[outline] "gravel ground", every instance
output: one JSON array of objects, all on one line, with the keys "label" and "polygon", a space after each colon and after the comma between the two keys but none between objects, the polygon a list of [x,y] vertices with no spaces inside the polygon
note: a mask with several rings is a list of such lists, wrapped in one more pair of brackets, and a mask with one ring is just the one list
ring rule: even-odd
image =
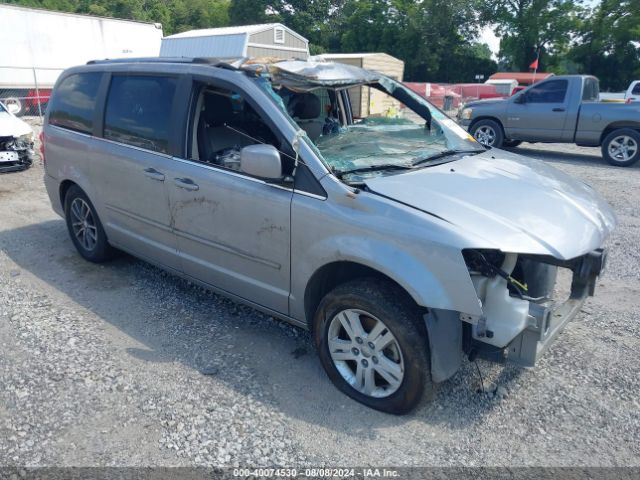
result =
[{"label": "gravel ground", "polygon": [[477,362],[490,393],[478,393],[479,379],[475,365],[465,362],[460,372],[439,387],[433,402],[402,418],[369,410],[340,394],[324,375],[307,333],[211,293],[126,255],[101,267],[84,261],[75,253],[62,220],[52,212],[42,182],[43,169],[39,163],[28,171],[0,176],[0,465],[35,466],[337,465],[594,466],[640,466],[640,370],[638,366],[640,301],[640,165],[625,170],[607,166],[599,157],[598,150],[571,146],[526,144],[517,152],[541,159],[593,185],[615,207],[620,224],[612,239],[608,271],[600,280],[596,294],[533,371]]}]

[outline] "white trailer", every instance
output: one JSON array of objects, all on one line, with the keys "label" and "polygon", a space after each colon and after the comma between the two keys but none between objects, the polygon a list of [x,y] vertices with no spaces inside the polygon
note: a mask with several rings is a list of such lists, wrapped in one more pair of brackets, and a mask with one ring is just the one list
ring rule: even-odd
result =
[{"label": "white trailer", "polygon": [[71,14],[4,4],[0,4],[0,87],[0,98],[14,113],[23,114],[30,109],[38,111],[38,99],[46,100],[58,76],[64,69],[96,59],[132,57],[158,56],[163,35],[161,24],[141,22],[76,14]]}]

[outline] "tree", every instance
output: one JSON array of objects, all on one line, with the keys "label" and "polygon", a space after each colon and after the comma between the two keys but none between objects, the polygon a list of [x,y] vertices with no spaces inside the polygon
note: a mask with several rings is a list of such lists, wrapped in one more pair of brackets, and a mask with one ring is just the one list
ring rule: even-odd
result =
[{"label": "tree", "polygon": [[572,36],[578,29],[580,15],[585,13],[578,0],[493,0],[485,2],[482,15],[485,20],[496,25],[496,35],[501,38],[499,55],[502,67],[511,70],[528,71],[529,66],[539,53],[540,58],[539,69],[544,69],[547,59],[556,56],[566,50]]},{"label": "tree", "polygon": [[11,3],[60,11],[111,17],[158,23],[162,23],[164,33],[168,35],[182,31],[197,28],[208,28],[229,25],[229,8],[230,0],[79,0],[75,1],[67,0],[7,0]]},{"label": "tree", "polygon": [[595,75],[601,80],[601,87],[605,90],[625,90],[631,81],[640,77],[640,0],[603,0],[601,4],[595,8],[591,15],[582,22],[579,34],[568,56],[578,65],[577,71]]},{"label": "tree", "polygon": [[267,16],[268,0],[232,0],[229,9],[229,19],[231,25],[240,25],[259,24],[271,21]]},{"label": "tree", "polygon": [[386,52],[405,61],[405,79],[419,81],[442,81],[446,82],[471,81],[477,73],[489,74],[495,71],[496,66],[489,56],[480,62],[482,66],[468,61],[475,58],[474,49],[478,48],[473,39],[477,38],[483,21],[478,17],[479,1],[470,0],[425,0],[418,2],[407,0],[354,0],[346,3],[343,12],[345,18],[341,40],[342,51]]}]

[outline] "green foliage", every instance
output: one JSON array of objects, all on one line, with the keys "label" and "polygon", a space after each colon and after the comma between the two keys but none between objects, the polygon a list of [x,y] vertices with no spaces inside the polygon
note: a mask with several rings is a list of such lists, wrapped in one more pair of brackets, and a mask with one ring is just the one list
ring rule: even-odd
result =
[{"label": "green foliage", "polygon": [[578,1],[574,0],[494,0],[484,3],[482,17],[496,25],[496,35],[501,39],[499,56],[502,69],[520,71],[528,71],[528,67],[540,51],[540,70],[544,70],[548,65],[549,58],[561,54],[568,45],[571,37],[577,30],[583,10]]},{"label": "green foliage", "polygon": [[569,54],[569,58],[577,64],[580,72],[593,74],[599,78],[604,89],[617,90],[623,90],[627,88],[631,80],[640,79],[640,0],[603,0],[601,4],[581,23],[576,44]]},{"label": "green foliage", "polygon": [[8,3],[59,11],[119,18],[158,23],[162,23],[165,35],[179,32],[196,28],[208,28],[229,25],[229,8],[230,0],[66,0],[3,0]]}]

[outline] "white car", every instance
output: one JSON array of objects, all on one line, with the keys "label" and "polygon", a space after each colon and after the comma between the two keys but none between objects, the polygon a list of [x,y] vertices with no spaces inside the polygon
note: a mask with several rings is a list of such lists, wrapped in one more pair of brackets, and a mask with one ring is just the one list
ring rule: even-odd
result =
[{"label": "white car", "polygon": [[625,93],[625,103],[640,102],[640,80],[636,80],[631,83],[629,87]]},{"label": "white car", "polygon": [[30,125],[18,118],[12,113],[0,102],[0,173],[27,169],[32,165],[35,154],[34,151],[34,136],[33,131]]}]

